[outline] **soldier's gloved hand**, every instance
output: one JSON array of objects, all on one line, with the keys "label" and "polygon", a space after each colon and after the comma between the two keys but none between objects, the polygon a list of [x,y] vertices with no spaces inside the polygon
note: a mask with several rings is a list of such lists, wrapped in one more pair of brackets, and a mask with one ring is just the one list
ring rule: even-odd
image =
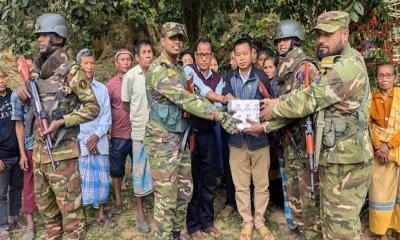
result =
[{"label": "soldier's gloved hand", "polygon": [[237,123],[240,123],[241,121],[232,117],[231,115],[225,112],[218,112],[215,117],[215,120],[221,123],[221,125],[224,130],[230,134],[234,134],[239,132],[239,130],[237,127]]}]

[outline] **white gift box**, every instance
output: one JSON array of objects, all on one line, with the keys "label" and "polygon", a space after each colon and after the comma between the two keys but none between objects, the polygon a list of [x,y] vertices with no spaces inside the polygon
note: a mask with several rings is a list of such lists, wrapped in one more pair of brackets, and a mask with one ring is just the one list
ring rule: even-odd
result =
[{"label": "white gift box", "polygon": [[241,130],[250,127],[250,125],[246,120],[248,119],[253,121],[259,123],[260,105],[260,100],[232,100],[228,102],[228,111],[230,112],[234,112],[233,117],[242,121],[242,123],[240,123],[236,126]]}]

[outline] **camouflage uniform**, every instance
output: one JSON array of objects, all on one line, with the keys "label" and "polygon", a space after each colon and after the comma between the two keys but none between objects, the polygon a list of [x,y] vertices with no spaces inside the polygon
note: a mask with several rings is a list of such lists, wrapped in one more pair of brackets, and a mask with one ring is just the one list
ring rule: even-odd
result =
[{"label": "camouflage uniform", "polygon": [[[311,86],[294,94],[273,107],[273,118],[282,124],[290,118],[301,118],[319,111],[324,111],[322,146],[319,167],[319,178],[320,182],[322,230],[324,239],[361,239],[359,214],[367,193],[372,173],[372,147],[366,122],[369,116],[369,109],[371,98],[369,90],[369,81],[364,61],[360,54],[347,43],[341,55],[327,56],[321,60],[321,74]],[[342,27],[347,27],[349,22],[349,15],[344,12],[335,11],[324,13],[318,17],[317,25],[314,29],[318,29],[329,33],[333,33]],[[264,125],[266,130],[269,131],[270,125],[268,121]]]},{"label": "camouflage uniform", "polygon": [[[149,105],[151,109],[149,120],[146,127],[146,135],[144,139],[145,146],[151,166],[154,189],[155,200],[154,205],[154,218],[156,223],[157,229],[156,235],[157,239],[164,240],[170,239],[172,232],[179,232],[184,229],[185,219],[188,203],[191,199],[193,187],[192,183],[191,170],[190,151],[186,147],[182,152],[181,145],[183,138],[183,133],[187,125],[187,121],[183,116],[183,110],[205,119],[223,121],[222,116],[228,117],[222,113],[218,112],[216,108],[206,99],[195,95],[185,90],[186,82],[186,78],[182,67],[171,63],[163,52],[150,66],[146,78],[146,88]],[[163,30],[165,37],[172,37],[179,34],[185,36],[184,28],[181,24],[169,22],[163,25]]]},{"label": "camouflage uniform", "polygon": [[[283,145],[284,151],[285,169],[287,176],[287,190],[289,205],[291,209],[297,225],[302,235],[307,239],[312,239],[322,234],[319,223],[319,194],[317,194],[315,199],[311,199],[310,184],[310,171],[307,165],[307,156],[306,151],[305,138],[302,127],[304,124],[304,120],[296,120],[285,127],[284,131],[290,131],[300,150],[298,155],[295,148],[287,137],[284,138]],[[310,72],[309,73],[310,79],[316,79],[319,74],[317,68],[304,53],[299,47],[294,47],[279,64],[278,69],[278,81],[280,86],[278,95],[280,99],[284,99],[294,94],[304,87],[303,83],[305,76],[305,62],[308,62],[310,66]],[[318,177],[315,179],[316,193],[318,193]]]},{"label": "camouflage uniform", "polygon": [[[79,124],[95,119],[99,112],[99,107],[91,86],[86,80],[84,73],[76,65],[72,67],[70,63],[66,62],[67,58],[64,50],[59,48],[51,54],[40,68],[35,60],[33,75],[39,76],[36,80],[42,104],[48,116],[53,120],[56,108],[62,114],[66,125],[58,130],[52,150],[55,161],[60,162],[58,167],[54,173],[53,171],[45,142],[40,141],[36,128],[34,132],[36,140],[33,151],[35,190],[37,205],[40,213],[44,215],[46,223],[48,239],[61,239],[65,231],[70,239],[85,239],[85,217],[82,206],[81,185],[81,180],[78,168],[79,144],[77,137],[79,130]],[[83,107],[79,108],[82,103]]]}]

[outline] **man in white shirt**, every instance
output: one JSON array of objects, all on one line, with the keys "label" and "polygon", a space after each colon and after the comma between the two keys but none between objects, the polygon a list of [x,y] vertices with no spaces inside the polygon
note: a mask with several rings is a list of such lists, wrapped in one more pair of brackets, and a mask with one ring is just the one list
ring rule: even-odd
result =
[{"label": "man in white shirt", "polygon": [[143,143],[143,139],[145,134],[145,128],[149,115],[148,105],[146,96],[145,79],[145,75],[153,59],[153,53],[151,43],[146,40],[140,40],[136,43],[135,50],[135,58],[140,63],[126,73],[123,79],[121,94],[121,99],[123,103],[123,107],[125,111],[130,112],[130,116],[132,132],[131,132],[133,156],[132,163],[133,187],[134,193],[136,197],[136,206],[138,222],[138,227],[141,232],[150,232],[150,226],[146,220],[143,205],[143,197],[149,194],[153,191],[152,185],[150,165],[147,158]]}]

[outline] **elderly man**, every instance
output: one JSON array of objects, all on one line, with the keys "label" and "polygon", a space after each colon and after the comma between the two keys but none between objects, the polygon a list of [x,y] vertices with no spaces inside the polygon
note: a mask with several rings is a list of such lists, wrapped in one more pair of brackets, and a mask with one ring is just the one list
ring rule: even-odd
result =
[{"label": "elderly man", "polygon": [[377,83],[379,90],[372,93],[371,116],[370,120],[371,124],[372,142],[375,152],[373,175],[369,193],[369,227],[372,232],[378,235],[380,240],[387,239],[386,233],[388,229],[393,229],[399,233],[400,231],[400,209],[396,200],[400,198],[400,187],[399,183],[400,177],[399,167],[400,161],[400,126],[398,123],[400,119],[399,101],[400,88],[394,87],[397,80],[395,66],[385,63],[377,67]]},{"label": "elderly man", "polygon": [[94,54],[88,49],[83,49],[78,52],[76,59],[85,72],[86,78],[91,85],[97,100],[100,106],[100,112],[97,118],[92,121],[80,125],[80,132],[78,136],[80,144],[79,168],[82,179],[82,201],[84,206],[91,205],[98,210],[97,222],[101,223],[108,227],[112,227],[115,225],[109,217],[104,214],[104,206],[107,202],[109,191],[109,145],[107,135],[109,129],[111,125],[111,112],[108,92],[106,86],[94,78],[95,59]]},{"label": "elderly man", "polygon": [[332,11],[321,14],[318,18],[317,25],[313,30],[317,32],[317,57],[321,62],[321,74],[310,86],[303,89],[283,100],[266,101],[266,105],[263,114],[267,120],[275,119],[263,124],[253,124],[246,132],[256,134],[273,130],[282,127],[296,119],[301,118],[318,112],[315,136],[315,159],[318,164],[319,155],[319,177],[321,188],[321,218],[323,239],[361,239],[361,227],[359,214],[367,193],[372,173],[372,148],[367,123],[371,98],[369,90],[369,82],[365,64],[361,55],[349,45],[349,14],[341,11]]}]

